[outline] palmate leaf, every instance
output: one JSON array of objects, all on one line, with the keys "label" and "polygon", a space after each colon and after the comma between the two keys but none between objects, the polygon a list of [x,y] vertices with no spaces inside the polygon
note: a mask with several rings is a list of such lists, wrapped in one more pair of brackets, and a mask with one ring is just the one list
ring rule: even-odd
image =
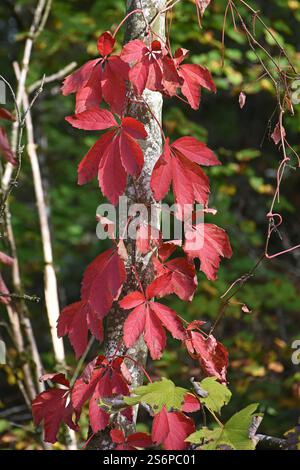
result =
[{"label": "palmate leaf", "polygon": [[202,389],[208,392],[208,397],[201,397],[200,400],[201,402],[206,408],[214,413],[220,413],[221,409],[224,405],[228,404],[230,400],[232,395],[229,389],[225,385],[218,382],[216,377],[208,377],[201,381],[200,385]]},{"label": "palmate leaf", "polygon": [[[190,435],[186,440],[188,442],[200,445],[202,450],[216,450],[224,446],[232,448],[234,450],[254,450],[255,446],[254,442],[249,437],[249,430],[254,414],[258,408],[258,404],[251,404],[232,416],[223,427],[219,426],[215,429],[211,430],[204,428]],[[204,442],[202,445],[201,443],[204,438]]]},{"label": "palmate leaf", "polygon": [[142,403],[147,403],[154,411],[160,411],[164,407],[168,410],[174,409],[179,410],[181,409],[183,404],[185,395],[188,393],[188,390],[181,387],[178,387],[170,380],[162,378],[162,380],[143,386],[137,388],[132,392],[137,396],[133,397],[125,397],[124,400],[126,404],[131,405]]}]

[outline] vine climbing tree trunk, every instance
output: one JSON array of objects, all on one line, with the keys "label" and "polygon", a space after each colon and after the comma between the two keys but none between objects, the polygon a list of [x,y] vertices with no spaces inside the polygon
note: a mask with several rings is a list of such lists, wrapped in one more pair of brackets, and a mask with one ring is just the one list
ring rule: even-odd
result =
[{"label": "vine climbing tree trunk", "polygon": [[[129,178],[126,191],[126,195],[128,199],[128,209],[137,203],[152,209],[151,220],[149,211],[146,217],[139,215],[139,221],[159,228],[160,210],[160,205],[154,201],[150,186],[150,181],[153,168],[162,152],[162,143],[161,128],[163,99],[161,94],[146,89],[140,101],[131,101],[129,97],[126,115],[137,119],[144,124],[148,135],[147,140],[140,142],[144,155],[144,166],[140,176],[134,180]],[[142,367],[146,364],[147,356],[147,348],[142,337],[138,341],[131,349],[127,350],[123,342],[123,326],[127,313],[116,304],[107,317],[106,330],[105,355],[110,358],[117,352],[132,358],[132,360],[128,359],[126,364],[131,374],[133,388],[143,384],[144,375]],[[147,42],[148,25],[151,24],[154,39],[165,37],[165,14],[162,12],[166,6],[166,0],[127,0],[127,14],[136,10],[140,10],[128,17],[126,24],[125,42],[135,39],[141,39]],[[127,280],[122,295],[139,288],[137,278],[146,286],[153,275],[151,264],[151,253],[141,255],[137,253],[135,240],[128,239],[125,244],[128,254],[127,267]],[[106,449],[112,447],[109,432],[105,431],[94,436],[90,441],[88,447],[90,449]],[[134,431],[137,412],[136,408],[133,423],[129,423],[122,415],[118,414],[114,419],[121,422],[124,430],[130,433]]]}]

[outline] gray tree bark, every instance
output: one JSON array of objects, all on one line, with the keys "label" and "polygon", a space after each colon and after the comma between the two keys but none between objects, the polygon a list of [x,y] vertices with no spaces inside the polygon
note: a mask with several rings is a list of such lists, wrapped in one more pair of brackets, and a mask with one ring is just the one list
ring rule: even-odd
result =
[{"label": "gray tree bark", "polygon": [[[131,102],[128,106],[126,115],[137,119],[144,124],[148,134],[147,140],[140,142],[144,153],[144,166],[140,176],[136,180],[129,179],[126,192],[128,199],[128,207],[132,204],[143,204],[152,208],[152,225],[159,227],[160,205],[154,202],[150,186],[151,175],[155,164],[162,152],[162,137],[158,122],[162,122],[162,108],[163,102],[161,93],[145,90],[143,96],[144,102]],[[126,364],[131,374],[133,388],[141,385],[144,379],[144,375],[141,367],[137,366],[136,362],[142,365],[146,365],[148,351],[142,336],[138,341],[129,351],[122,342],[123,334],[123,326],[128,312],[123,311],[118,305],[114,305],[106,320],[106,333],[105,354],[110,357],[116,352],[132,357],[135,362],[127,360]],[[165,15],[157,13],[165,8],[166,0],[126,0],[127,14],[137,9],[142,9],[144,14],[136,13],[130,16],[126,23],[125,42],[138,38],[145,40],[147,23],[151,23],[152,30],[162,39],[165,35]],[[135,240],[127,240],[126,247],[129,255],[127,265],[127,280],[123,290],[122,295],[139,288],[131,266],[135,266],[142,283],[145,287],[153,277],[153,272],[150,260],[150,254],[142,255],[136,253]],[[101,450],[113,448],[108,431],[96,434],[91,440],[86,448]],[[120,414],[116,415],[114,419],[122,424],[122,428],[129,434],[135,431],[135,423],[138,411],[136,407],[134,414],[134,422],[130,423]],[[150,219],[143,221],[148,223]]]}]

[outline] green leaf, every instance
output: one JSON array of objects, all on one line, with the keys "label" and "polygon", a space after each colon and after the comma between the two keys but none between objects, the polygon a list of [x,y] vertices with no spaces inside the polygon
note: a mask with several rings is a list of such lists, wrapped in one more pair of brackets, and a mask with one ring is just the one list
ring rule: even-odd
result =
[{"label": "green leaf", "polygon": [[0,364],[6,364],[6,346],[3,340],[0,340]]},{"label": "green leaf", "polygon": [[154,382],[147,385],[136,388],[133,392],[136,396],[134,397],[125,397],[124,400],[128,405],[134,405],[142,402],[148,404],[154,411],[159,411],[165,406],[168,410],[175,409],[180,410],[184,400],[184,396],[188,393],[188,390],[180,387],[176,387],[172,381],[164,378],[160,381]]},{"label": "green leaf", "polygon": [[200,385],[204,390],[208,392],[208,396],[200,399],[201,403],[209,410],[213,412],[220,413],[222,407],[228,404],[230,400],[232,395],[229,389],[225,385],[221,384],[217,381],[216,377],[208,377],[201,381]]},{"label": "green leaf", "polygon": [[9,421],[8,421],[4,419],[0,419],[0,434],[5,432],[6,431],[10,428],[10,425]]},{"label": "green leaf", "polygon": [[[202,450],[216,450],[221,447],[229,447],[235,450],[254,450],[255,445],[249,437],[249,429],[252,421],[253,415],[257,409],[258,404],[251,404],[231,417],[223,427],[220,426],[213,430],[209,430],[208,428],[203,428],[189,436],[186,441],[196,444],[200,444]],[[200,443],[204,440],[204,444]]]}]

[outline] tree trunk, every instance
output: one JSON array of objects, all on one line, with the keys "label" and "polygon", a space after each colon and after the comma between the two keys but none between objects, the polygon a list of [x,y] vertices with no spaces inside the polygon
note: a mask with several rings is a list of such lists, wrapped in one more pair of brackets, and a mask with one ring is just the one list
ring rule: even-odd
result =
[{"label": "tree trunk", "polygon": [[[141,143],[144,154],[144,165],[141,175],[134,181],[129,177],[126,194],[128,198],[128,207],[133,204],[142,204],[152,208],[152,225],[159,227],[160,205],[154,202],[150,186],[150,180],[153,168],[162,151],[162,137],[158,122],[162,122],[162,108],[163,102],[161,93],[145,90],[143,94],[144,102],[131,102],[128,106],[127,115],[137,119],[144,124],[148,134],[147,139]],[[114,306],[107,318],[106,325],[106,333],[105,354],[110,357],[117,351],[133,358],[135,362],[128,360],[126,364],[131,374],[133,388],[142,385],[144,377],[143,370],[135,363],[137,362],[145,367],[147,358],[147,348],[142,337],[138,341],[131,349],[127,350],[122,340],[123,336],[123,327],[125,319],[128,313],[122,311],[118,305]],[[166,6],[166,0],[127,0],[127,13],[142,8],[144,15],[137,13],[130,16],[127,21],[125,38],[126,42],[138,38],[144,40],[147,29],[145,19],[149,24],[155,18],[151,26],[157,37],[164,38],[165,34],[165,14],[156,14]],[[139,288],[132,267],[134,265],[143,285],[147,285],[153,276],[153,272],[150,262],[150,254],[142,255],[136,253],[135,240],[127,240],[126,245],[129,257],[127,264],[127,280],[122,295]],[[113,448],[108,431],[95,435],[91,440],[87,448],[100,450]],[[122,424],[123,429],[128,433],[134,432],[138,408],[136,407],[134,414],[134,422],[130,423],[119,413],[114,419]],[[149,222],[148,216],[145,222]]]}]

